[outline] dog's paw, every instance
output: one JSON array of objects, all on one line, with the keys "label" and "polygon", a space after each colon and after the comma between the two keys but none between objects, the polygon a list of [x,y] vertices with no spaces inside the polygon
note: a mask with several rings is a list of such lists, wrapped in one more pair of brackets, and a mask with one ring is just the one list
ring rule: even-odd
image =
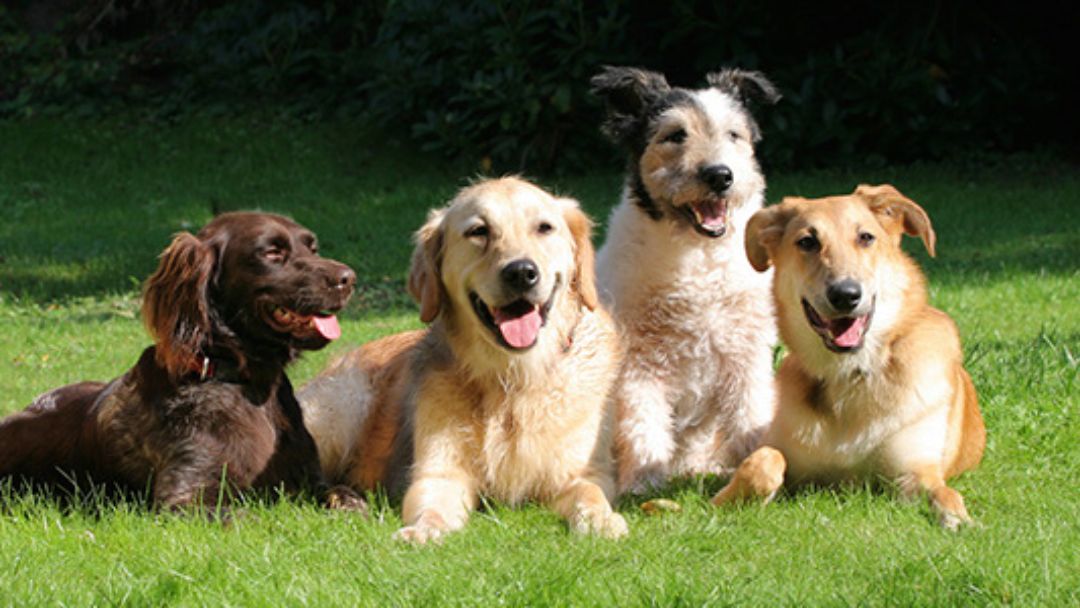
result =
[{"label": "dog's paw", "polygon": [[625,520],[620,514],[610,511],[604,512],[597,509],[582,509],[570,522],[571,528],[574,532],[585,535],[594,535],[610,539],[617,539],[625,537],[628,533],[628,526]]},{"label": "dog's paw", "polygon": [[973,520],[967,513],[941,512],[939,514],[938,521],[942,528],[949,531],[954,532],[958,531],[963,527],[967,527],[973,525]]},{"label": "dog's paw", "polygon": [[356,492],[347,486],[341,485],[333,487],[327,491],[325,502],[328,509],[355,512],[365,516],[368,514],[368,506],[365,500]]},{"label": "dog's paw", "polygon": [[431,542],[436,543],[441,542],[444,532],[441,528],[431,526],[423,524],[417,524],[403,527],[394,533],[392,537],[395,541],[408,543],[416,545],[423,545]]},{"label": "dog's paw", "polygon": [[786,460],[778,450],[768,447],[763,447],[750,454],[739,466],[730,482],[713,497],[712,504],[719,506],[747,500],[758,500],[763,504],[768,504],[777,494],[783,483],[786,466]]},{"label": "dog's paw", "polygon": [[939,523],[945,530],[955,531],[974,522],[968,513],[963,498],[960,493],[946,486],[941,486],[930,493],[929,498],[932,510],[937,514]]}]

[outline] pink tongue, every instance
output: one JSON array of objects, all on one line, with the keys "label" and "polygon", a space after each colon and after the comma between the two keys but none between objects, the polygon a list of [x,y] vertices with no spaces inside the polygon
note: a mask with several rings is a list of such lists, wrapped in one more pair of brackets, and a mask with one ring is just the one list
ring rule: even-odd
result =
[{"label": "pink tongue", "polygon": [[724,205],[717,202],[705,202],[694,205],[701,217],[702,223],[707,226],[713,226],[724,223],[725,219],[724,214]]},{"label": "pink tongue", "polygon": [[[853,319],[841,319],[830,321],[829,326],[830,331],[833,335],[833,340],[836,345],[843,347],[853,347],[858,345],[861,340],[867,317],[863,316]],[[836,331],[842,332],[837,336]]]},{"label": "pink tongue", "polygon": [[326,317],[314,316],[313,320],[315,327],[321,336],[330,341],[337,339],[341,336],[341,329],[336,316],[332,315]]},{"label": "pink tongue", "polygon": [[496,312],[494,319],[504,340],[513,348],[526,348],[531,346],[536,342],[542,320],[537,306],[530,311],[520,317],[510,318],[501,310]]}]

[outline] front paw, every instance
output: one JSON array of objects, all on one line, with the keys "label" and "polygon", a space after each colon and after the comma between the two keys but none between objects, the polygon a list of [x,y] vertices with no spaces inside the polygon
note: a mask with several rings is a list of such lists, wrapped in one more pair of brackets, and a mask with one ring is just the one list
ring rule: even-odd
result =
[{"label": "front paw", "polygon": [[930,503],[932,508],[938,516],[938,522],[945,530],[956,531],[965,526],[971,525],[973,521],[969,515],[961,495],[953,489],[943,486],[930,493]]},{"label": "front paw", "polygon": [[618,539],[624,537],[628,534],[628,527],[626,521],[620,514],[608,510],[603,511],[595,509],[582,509],[570,522],[570,527],[578,534],[595,535],[610,539]]},{"label": "front paw", "polygon": [[416,545],[423,545],[429,542],[440,542],[445,530],[440,528],[420,523],[403,527],[394,533],[392,537],[395,541],[408,543]]},{"label": "front paw", "polygon": [[338,485],[329,489],[326,494],[325,501],[327,509],[355,512],[365,516],[368,514],[368,506],[363,497],[349,487],[342,485]]}]

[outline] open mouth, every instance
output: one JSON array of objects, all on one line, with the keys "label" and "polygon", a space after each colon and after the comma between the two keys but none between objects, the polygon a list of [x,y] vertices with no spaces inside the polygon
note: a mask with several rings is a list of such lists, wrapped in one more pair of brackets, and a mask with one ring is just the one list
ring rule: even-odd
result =
[{"label": "open mouth", "polygon": [[855,317],[840,317],[826,320],[803,298],[802,304],[806,317],[810,325],[821,337],[826,347],[835,352],[844,353],[858,350],[862,345],[873,315],[874,307],[872,306],[868,314]]},{"label": "open mouth", "polygon": [[680,207],[696,231],[705,236],[715,238],[723,236],[727,230],[727,222],[728,202],[725,198],[711,197],[698,201],[692,202]]},{"label": "open mouth", "polygon": [[469,292],[469,298],[475,312],[483,324],[492,331],[500,345],[511,350],[520,351],[529,349],[537,342],[541,328],[546,324],[547,316],[557,292],[559,283],[557,282],[550,298],[543,304],[536,304],[524,299],[519,299],[500,307],[491,306],[485,302],[474,292]]},{"label": "open mouth", "polygon": [[341,329],[335,313],[338,309],[320,311],[308,314],[304,314],[281,306],[276,306],[267,317],[267,322],[276,332],[289,334],[296,338],[305,339],[318,336],[327,341],[333,341],[341,336]]}]

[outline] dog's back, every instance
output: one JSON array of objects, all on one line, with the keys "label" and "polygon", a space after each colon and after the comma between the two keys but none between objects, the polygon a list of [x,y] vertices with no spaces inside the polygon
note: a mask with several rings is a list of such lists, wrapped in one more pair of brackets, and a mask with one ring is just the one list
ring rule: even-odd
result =
[{"label": "dog's back", "polygon": [[97,454],[92,452],[91,447],[95,445],[93,415],[96,406],[107,385],[99,382],[82,382],[61,387],[39,395],[27,408],[0,420],[0,478],[11,478],[18,482],[54,485],[76,482],[96,473]]}]

